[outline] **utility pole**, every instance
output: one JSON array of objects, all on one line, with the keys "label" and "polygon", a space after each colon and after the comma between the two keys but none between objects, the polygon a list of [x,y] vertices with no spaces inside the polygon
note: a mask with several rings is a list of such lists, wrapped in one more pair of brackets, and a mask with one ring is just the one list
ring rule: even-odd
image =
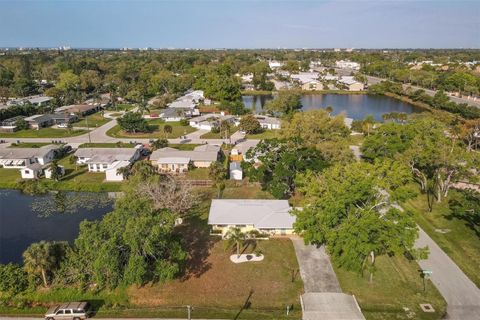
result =
[{"label": "utility pole", "polygon": [[191,320],[191,312],[193,308],[189,305],[187,305],[188,320]]},{"label": "utility pole", "polygon": [[89,127],[88,122],[88,114],[85,118],[87,127],[88,135],[89,142],[91,145],[91,139]]}]

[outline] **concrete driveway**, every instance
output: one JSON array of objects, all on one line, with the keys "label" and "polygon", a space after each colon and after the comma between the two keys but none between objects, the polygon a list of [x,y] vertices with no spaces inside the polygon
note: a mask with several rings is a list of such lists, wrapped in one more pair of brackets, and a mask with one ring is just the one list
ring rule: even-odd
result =
[{"label": "concrete driveway", "polygon": [[480,290],[461,270],[450,258],[423,230],[419,228],[419,237],[414,246],[418,248],[428,246],[430,251],[428,259],[418,261],[422,269],[432,271],[431,280],[445,299],[447,303],[447,315],[446,319],[465,320],[476,320],[480,319]]},{"label": "concrete driveway", "polygon": [[304,244],[304,240],[300,238],[292,239],[300,269],[300,273],[304,283],[305,292],[336,292],[340,293],[342,292],[335,273],[330,262],[329,257],[326,253],[323,246],[318,248],[315,246]]}]

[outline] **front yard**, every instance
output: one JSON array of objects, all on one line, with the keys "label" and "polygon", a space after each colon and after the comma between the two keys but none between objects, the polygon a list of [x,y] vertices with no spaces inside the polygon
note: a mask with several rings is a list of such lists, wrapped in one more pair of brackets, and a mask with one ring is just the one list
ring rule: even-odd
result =
[{"label": "front yard", "polygon": [[267,139],[280,138],[279,130],[264,130],[263,132],[256,134],[248,134],[244,137],[247,139],[256,139],[260,140]]},{"label": "front yard", "polygon": [[478,287],[480,287],[480,273],[478,269],[480,265],[480,235],[477,231],[480,225],[480,221],[470,221],[469,217],[463,217],[449,208],[448,200],[455,200],[460,196],[459,192],[453,190],[447,199],[440,203],[434,203],[432,212],[428,212],[426,196],[422,195],[408,202],[403,206],[407,209],[411,209],[415,214],[416,221],[425,232],[429,235]]},{"label": "front yard", "polygon": [[75,127],[87,127],[87,117],[88,119],[88,127],[90,128],[94,128],[99,127],[108,122],[112,120],[108,118],[106,118],[100,113],[96,113],[87,116],[79,121],[72,124],[74,128]]},{"label": "front yard", "polygon": [[39,130],[28,129],[26,130],[22,130],[10,133],[2,132],[0,134],[0,138],[63,138],[81,135],[86,133],[86,130],[73,130],[63,129],[47,128],[43,128]]},{"label": "front yard", "polygon": [[[167,123],[160,119],[153,120],[149,120],[148,124],[152,132],[128,133],[124,131],[117,125],[107,131],[106,135],[116,138],[151,138],[153,139],[158,138],[162,139],[169,138],[178,138],[189,133],[196,131],[196,129],[188,125],[183,127],[179,122],[169,122]],[[172,126],[172,133],[166,135],[163,130],[166,124]]]},{"label": "front yard", "polygon": [[[441,295],[429,280],[426,281],[426,287],[424,292],[423,287],[423,282],[420,276],[420,266],[414,261],[409,261],[404,256],[395,257],[379,256],[376,261],[376,268],[373,283],[369,283],[369,275],[366,273],[362,276],[355,272],[351,272],[338,268],[334,268],[343,291],[355,295],[364,315],[368,320],[399,319],[440,319],[443,315],[446,309],[446,303]],[[425,313],[421,310],[419,304],[430,303],[436,311],[433,313]]]}]

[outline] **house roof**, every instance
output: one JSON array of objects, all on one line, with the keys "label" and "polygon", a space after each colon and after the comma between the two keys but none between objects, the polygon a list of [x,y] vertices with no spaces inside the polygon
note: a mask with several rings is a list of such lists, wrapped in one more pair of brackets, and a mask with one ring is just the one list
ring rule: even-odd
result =
[{"label": "house roof", "polygon": [[28,117],[27,116],[24,120],[28,122],[34,122],[39,123],[44,122],[52,120],[51,119],[50,115],[46,114],[42,114],[44,115],[35,115]]},{"label": "house roof", "polygon": [[202,145],[196,147],[191,151],[184,151],[168,147],[159,149],[153,152],[150,156],[150,160],[155,161],[159,163],[178,163],[176,162],[166,162],[169,160],[173,160],[181,158],[185,159],[189,159],[193,161],[216,161],[218,157],[218,153],[220,150],[220,146],[208,145]]},{"label": "house roof", "polygon": [[178,100],[174,101],[167,106],[170,108],[179,108],[188,109],[192,109],[196,107],[196,103],[190,100]]},{"label": "house roof", "polygon": [[133,158],[136,153],[138,149],[134,148],[79,148],[75,153],[76,157],[89,158],[85,163],[113,163],[116,161],[129,161]]},{"label": "house roof", "polygon": [[45,156],[52,150],[58,149],[58,146],[52,145],[46,145],[48,146],[43,146],[39,148],[0,148],[0,159],[24,159],[37,158],[41,158]]},{"label": "house roof", "polygon": [[97,106],[93,105],[83,104],[81,105],[73,105],[63,106],[56,109],[54,110],[57,112],[61,112],[63,111],[73,113],[78,112],[82,113],[81,112],[89,111],[89,110],[97,108]]},{"label": "house roof", "polygon": [[187,164],[189,163],[191,159],[187,157],[167,157],[163,158],[160,158],[157,162],[160,164]]},{"label": "house roof", "polygon": [[29,97],[28,101],[33,104],[47,102],[51,100],[52,100],[52,98],[47,96],[35,96],[30,98]]},{"label": "house roof", "polygon": [[209,214],[208,223],[212,225],[255,225],[253,226],[260,229],[271,228],[280,228],[291,229],[296,218],[290,214],[291,208],[287,200],[267,200],[245,199],[213,199],[211,205]]},{"label": "house roof", "polygon": [[280,119],[272,117],[260,115],[256,115],[255,117],[259,122],[260,123],[271,124],[275,124],[280,125],[281,123]]}]

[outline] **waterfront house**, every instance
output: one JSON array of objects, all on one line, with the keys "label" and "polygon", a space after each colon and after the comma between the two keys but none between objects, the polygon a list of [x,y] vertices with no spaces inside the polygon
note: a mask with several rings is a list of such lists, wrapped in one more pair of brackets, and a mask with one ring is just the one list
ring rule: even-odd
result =
[{"label": "waterfront house", "polygon": [[52,161],[55,157],[56,151],[58,148],[58,146],[52,145],[49,145],[38,148],[0,148],[0,165],[4,168],[14,168],[18,169],[25,168],[30,165],[36,164],[45,165]]},{"label": "waterfront house", "polygon": [[138,147],[132,148],[79,148],[75,153],[78,164],[87,164],[89,172],[106,172],[106,181],[121,181],[124,179],[123,175],[119,173],[119,169],[130,165],[140,158],[142,146]]},{"label": "waterfront house", "polygon": [[281,123],[280,119],[268,116],[262,115],[255,115],[255,118],[259,121],[260,125],[263,129],[267,129],[271,130],[280,129],[281,127]]},{"label": "waterfront house", "polygon": [[188,171],[192,166],[198,168],[208,168],[211,164],[219,159],[220,146],[206,144],[196,147],[190,151],[184,151],[168,147],[159,149],[153,152],[150,156],[150,160],[154,166],[156,166],[160,172],[182,173]]},{"label": "waterfront house", "polygon": [[231,228],[240,228],[242,232],[246,232],[254,230],[274,235],[288,235],[293,233],[293,225],[295,221],[295,217],[291,213],[291,208],[287,200],[270,200],[248,199],[213,199],[211,205],[209,213],[208,222],[214,231],[224,234]]}]

